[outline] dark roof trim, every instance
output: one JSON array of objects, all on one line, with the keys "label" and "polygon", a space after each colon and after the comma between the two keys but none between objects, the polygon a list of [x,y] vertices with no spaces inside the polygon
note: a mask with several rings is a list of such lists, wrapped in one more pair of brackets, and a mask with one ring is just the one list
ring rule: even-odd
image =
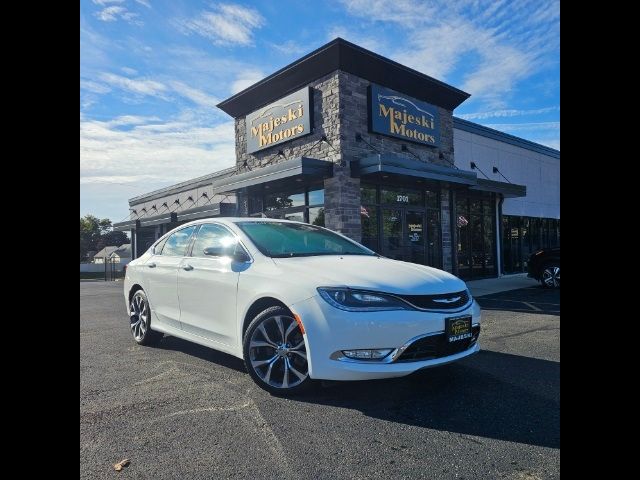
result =
[{"label": "dark roof trim", "polygon": [[454,109],[471,95],[438,80],[340,38],[339,37],[218,104],[219,108],[235,118],[241,117],[290,93],[336,70],[341,70],[394,90],[437,105],[450,110]]},{"label": "dark roof trim", "polygon": [[129,205],[131,206],[156,199],[179,194],[185,191],[210,185],[212,179],[231,174],[235,171],[235,167],[229,167],[229,168],[169,186],[147,193],[129,199]]},{"label": "dark roof trim", "polygon": [[194,220],[204,218],[219,216],[221,212],[221,203],[213,203],[197,207],[182,211],[177,213],[177,219],[181,222]]},{"label": "dark roof trim", "polygon": [[360,160],[357,168],[360,176],[369,175],[379,173],[384,173],[451,182],[454,183],[468,185],[477,185],[477,176],[475,173],[448,167],[427,163],[393,154],[377,154]]},{"label": "dark roof trim", "polygon": [[117,222],[113,224],[113,230],[116,231],[128,231],[136,229],[140,227],[140,223],[139,220],[129,220],[121,222]]},{"label": "dark roof trim", "polygon": [[251,171],[220,179],[213,181],[213,193],[216,194],[235,191],[240,189],[300,175],[306,177],[326,178],[332,176],[333,172],[333,163],[326,161],[303,157],[288,160]]},{"label": "dark roof trim", "polygon": [[522,197],[526,197],[526,186],[504,182],[478,178],[478,182],[476,186],[471,186],[469,190],[475,190],[499,193],[508,198]]},{"label": "dark roof trim", "polygon": [[165,213],[158,215],[146,217],[143,217],[139,220],[142,227],[151,226],[169,223],[176,222],[177,220],[177,216],[175,212]]},{"label": "dark roof trim", "polygon": [[543,145],[508,134],[503,132],[455,117],[453,117],[453,125],[454,129],[458,129],[479,135],[485,137],[490,138],[519,147],[556,158],[560,159],[560,151]]}]

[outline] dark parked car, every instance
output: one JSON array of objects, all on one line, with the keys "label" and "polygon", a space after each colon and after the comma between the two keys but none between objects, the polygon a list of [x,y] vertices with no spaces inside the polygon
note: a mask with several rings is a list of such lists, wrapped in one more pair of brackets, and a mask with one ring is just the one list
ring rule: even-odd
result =
[{"label": "dark parked car", "polygon": [[552,288],[560,288],[560,247],[555,248],[549,248],[536,251],[530,256],[528,264],[528,276],[540,281],[543,287]]}]

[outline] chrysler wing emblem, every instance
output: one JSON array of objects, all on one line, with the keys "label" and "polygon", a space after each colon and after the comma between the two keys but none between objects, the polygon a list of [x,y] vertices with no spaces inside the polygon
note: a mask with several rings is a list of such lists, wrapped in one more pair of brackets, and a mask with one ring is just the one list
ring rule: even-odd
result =
[{"label": "chrysler wing emblem", "polygon": [[460,295],[456,297],[441,299],[434,299],[433,302],[440,303],[447,303],[445,304],[453,303],[461,299]]}]

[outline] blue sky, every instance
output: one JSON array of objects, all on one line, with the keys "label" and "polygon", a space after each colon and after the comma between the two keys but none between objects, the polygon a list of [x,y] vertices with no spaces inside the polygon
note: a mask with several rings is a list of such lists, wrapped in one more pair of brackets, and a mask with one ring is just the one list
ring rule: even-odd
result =
[{"label": "blue sky", "polygon": [[127,200],[132,196],[234,165],[234,136],[232,119],[214,105],[338,36],[469,92],[472,96],[454,111],[454,115],[527,139],[559,149],[559,85],[559,0],[394,0],[332,0],[313,2],[226,2],[163,0],[80,0],[80,215],[90,213],[119,222],[128,215]]}]

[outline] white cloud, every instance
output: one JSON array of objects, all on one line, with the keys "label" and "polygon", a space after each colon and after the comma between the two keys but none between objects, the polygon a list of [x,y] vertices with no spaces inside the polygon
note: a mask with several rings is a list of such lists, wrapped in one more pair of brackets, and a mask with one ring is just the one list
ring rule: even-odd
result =
[{"label": "white cloud", "polygon": [[101,73],[100,79],[112,86],[140,95],[161,96],[168,89],[165,85],[157,81],[145,79],[133,79],[110,73]]},{"label": "white cloud", "polygon": [[328,40],[332,40],[338,37],[358,45],[369,50],[379,53],[385,50],[384,44],[378,39],[372,36],[358,33],[344,26],[333,26],[328,30],[327,35]]},{"label": "white cloud", "polygon": [[109,6],[100,11],[96,13],[97,18],[103,21],[107,22],[116,21],[122,13],[127,12],[126,8],[119,6]]},{"label": "white cloud", "polygon": [[114,3],[122,3],[126,0],[93,0],[93,3],[97,5],[103,6]]},{"label": "white cloud", "polygon": [[196,18],[179,22],[182,28],[187,32],[192,32],[212,40],[215,45],[251,45],[253,41],[253,32],[266,22],[257,10],[234,4],[219,4],[215,12],[207,11],[203,12]]},{"label": "white cloud", "polygon": [[101,94],[109,93],[112,89],[108,86],[91,80],[81,79],[80,82],[80,86],[81,90],[86,90],[94,93]]},{"label": "white cloud", "polygon": [[557,105],[552,107],[548,107],[536,109],[523,110],[515,109],[505,109],[481,112],[476,112],[465,114],[458,114],[456,116],[466,120],[477,120],[501,117],[512,117],[519,116],[536,115],[558,111],[561,109]]},{"label": "white cloud", "polygon": [[280,52],[285,55],[292,56],[298,56],[313,50],[306,45],[294,40],[287,40],[287,41],[275,43],[273,42],[269,42],[270,47]]},{"label": "white cloud", "polygon": [[[391,9],[387,0],[341,0],[348,12],[362,20],[361,24],[351,26],[347,33],[357,27],[362,34],[383,45],[375,49],[400,62],[436,78],[444,80],[455,75],[462,76],[461,88],[473,95],[470,101],[479,100],[485,105],[494,109],[504,108],[507,99],[518,83],[554,62],[559,42],[559,0],[543,0],[536,2],[525,0],[464,0],[453,2],[446,0],[423,1],[419,0],[397,0]],[[398,43],[396,38],[390,39],[387,25],[403,29],[403,42]],[[333,27],[329,35],[345,32]],[[378,32],[374,38],[370,31]]]},{"label": "white cloud", "polygon": [[219,101],[217,98],[213,97],[198,89],[190,87],[182,82],[176,81],[172,81],[171,85],[175,91],[184,97],[199,105],[206,107],[214,107]]},{"label": "white cloud", "polygon": [[138,73],[137,70],[134,69],[129,67],[121,67],[121,70],[126,74],[131,75],[135,75]]},{"label": "white cloud", "polygon": [[[177,118],[162,122],[150,117],[126,116],[107,121],[100,121],[83,117],[80,123],[80,171],[81,183],[131,183],[140,185],[141,192],[148,191],[148,180],[171,184],[232,166],[235,162],[235,149],[234,126],[232,119],[212,126],[210,122],[194,121],[194,116],[187,112]],[[124,124],[132,125],[131,129],[124,130],[117,128]],[[154,120],[159,128],[152,129]]]},{"label": "white cloud", "polygon": [[265,77],[264,73],[258,70],[246,70],[239,73],[234,80],[231,85],[231,90],[232,94],[237,93],[252,85]]},{"label": "white cloud", "polygon": [[148,0],[134,0],[138,3],[148,8],[151,8],[151,4],[150,3]]},{"label": "white cloud", "polygon": [[[121,18],[129,23],[140,26],[144,23],[139,20],[139,16],[137,13],[131,12],[125,7],[120,5],[124,0],[93,0],[94,3],[103,7],[100,11],[96,12],[95,15],[99,20],[106,22],[114,22]],[[118,5],[109,5],[114,3]]]}]

